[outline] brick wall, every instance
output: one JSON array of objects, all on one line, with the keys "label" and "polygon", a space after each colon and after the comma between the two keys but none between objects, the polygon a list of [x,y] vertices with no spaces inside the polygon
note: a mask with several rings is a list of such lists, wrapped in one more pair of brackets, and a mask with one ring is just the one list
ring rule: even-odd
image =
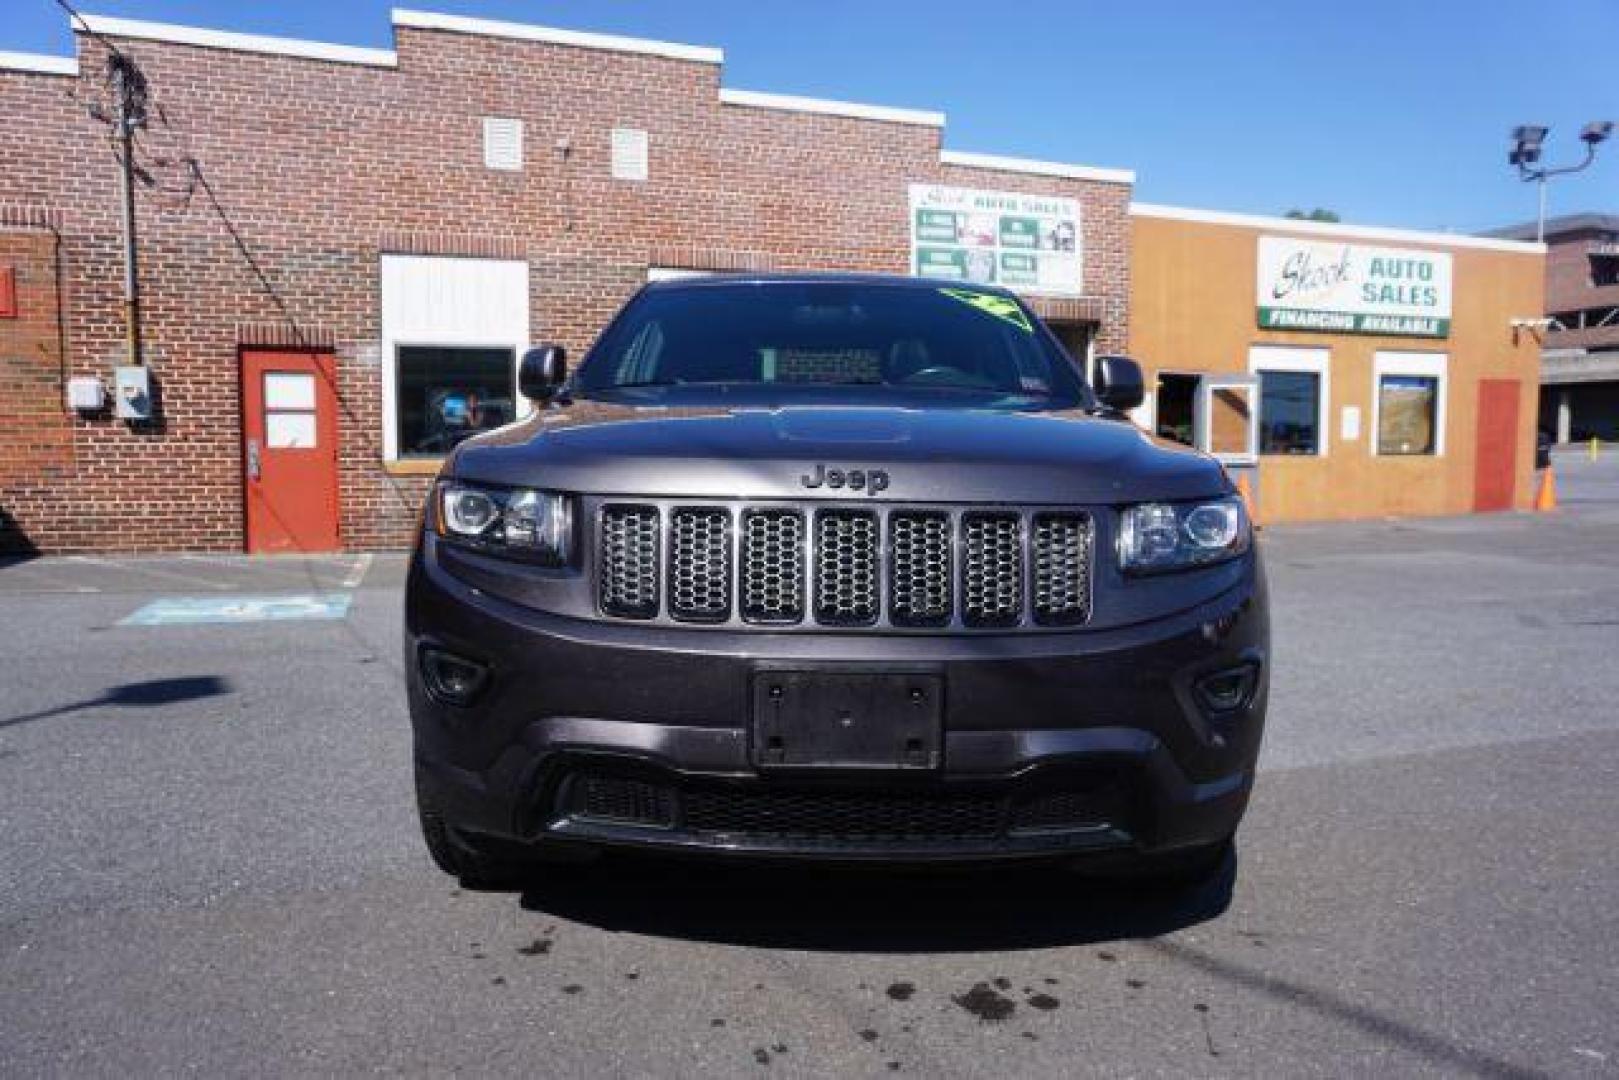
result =
[{"label": "brick wall", "polygon": [[[38,508],[36,514],[53,533],[70,525],[69,513],[61,498],[63,485],[72,480],[74,460],[72,431],[63,407],[64,327],[59,319],[61,280],[58,271],[58,244],[47,215],[30,213],[18,207],[0,207],[0,272],[8,272],[15,286],[15,316],[0,319],[0,490],[13,491]],[[0,539],[11,531],[9,498],[0,504]]]},{"label": "brick wall", "polygon": [[[720,103],[718,64],[399,26],[396,69],[139,40],[118,42],[141,64],[176,133],[150,132],[152,155],[192,153],[300,326],[303,339],[335,350],[341,403],[340,496],[344,545],[361,550],[405,544],[429,479],[383,467],[378,262],[383,251],[526,258],[530,266],[532,339],[562,342],[577,357],[654,264],[907,271],[909,182],[934,182],[1071,197],[1083,204],[1085,311],[1100,317],[1099,348],[1124,348],[1128,290],[1127,185],[941,164],[939,128]],[[122,346],[116,161],[82,103],[100,94],[101,45],[81,34],[79,78],[0,71],[0,107],[14,124],[0,166],[0,201],[54,214],[60,233],[18,232],[36,246],[49,238],[63,271],[65,357],[52,376],[26,380],[8,344],[6,376],[28,383],[21,396],[57,433],[48,451],[5,435],[0,544],[56,550],[241,550],[243,538],[238,371],[240,345],[299,341],[200,191],[185,205],[144,191],[139,210],[147,354],[162,406],[160,422],[142,430],[107,417],[64,414],[59,369],[109,378]],[[525,123],[525,169],[507,173],[483,167],[481,117],[520,117]],[[609,177],[610,129],[636,127],[650,133],[649,180],[638,184]],[[154,170],[165,188],[185,182],[178,169]]]}]

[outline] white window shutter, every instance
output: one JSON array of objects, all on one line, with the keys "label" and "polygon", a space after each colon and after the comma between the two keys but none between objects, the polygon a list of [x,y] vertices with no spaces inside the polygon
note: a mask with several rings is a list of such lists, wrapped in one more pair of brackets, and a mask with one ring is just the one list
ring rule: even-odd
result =
[{"label": "white window shutter", "polygon": [[484,117],[483,122],[484,152],[484,163],[487,168],[511,171],[521,170],[523,166],[523,123],[520,119],[508,118]]},{"label": "white window shutter", "polygon": [[613,128],[611,134],[611,174],[614,179],[633,181],[645,181],[648,177],[648,135],[645,130],[626,128]]}]

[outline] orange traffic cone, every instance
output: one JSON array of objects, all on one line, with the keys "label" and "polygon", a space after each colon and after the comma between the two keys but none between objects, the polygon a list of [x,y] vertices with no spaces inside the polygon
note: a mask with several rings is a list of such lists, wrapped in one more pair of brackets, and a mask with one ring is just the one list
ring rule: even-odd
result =
[{"label": "orange traffic cone", "polygon": [[1557,510],[1557,500],[1554,471],[1552,467],[1548,467],[1540,471],[1540,479],[1534,503],[1534,509],[1538,512],[1548,512]]}]

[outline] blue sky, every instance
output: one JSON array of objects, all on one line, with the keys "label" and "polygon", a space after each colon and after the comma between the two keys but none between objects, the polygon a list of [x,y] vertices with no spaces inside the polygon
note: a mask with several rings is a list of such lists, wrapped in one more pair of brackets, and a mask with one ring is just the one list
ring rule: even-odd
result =
[{"label": "blue sky", "polygon": [[[1204,2],[1037,0],[968,3],[955,0],[413,0],[402,6],[719,46],[726,50],[725,86],[942,110],[950,117],[944,140],[949,148],[1136,169],[1140,200],[1265,214],[1324,205],[1359,223],[1470,231],[1532,218],[1534,189],[1516,179],[1505,162],[1508,128],[1529,120],[1552,125],[1549,160],[1578,157],[1577,131],[1588,119],[1619,119],[1614,43],[1619,41],[1619,0],[1404,0]],[[85,0],[89,12],[381,47],[392,43],[387,4],[378,0],[284,0],[251,4],[200,0]],[[72,48],[65,17],[51,0],[1,0],[0,49],[66,53]],[[1550,212],[1619,211],[1618,138],[1589,172],[1553,184]]]}]

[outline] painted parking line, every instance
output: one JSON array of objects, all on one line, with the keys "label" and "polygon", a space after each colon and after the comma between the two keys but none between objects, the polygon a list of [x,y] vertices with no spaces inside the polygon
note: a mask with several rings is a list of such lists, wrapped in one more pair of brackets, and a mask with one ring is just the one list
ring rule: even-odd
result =
[{"label": "painted parking line", "polygon": [[340,620],[346,616],[352,597],[346,591],[315,594],[244,595],[199,597],[165,597],[148,603],[120,621],[121,626],[162,626],[208,624],[240,624],[273,621],[312,620]]},{"label": "painted parking line", "polygon": [[344,588],[356,588],[361,584],[373,561],[373,554],[363,554],[356,559],[347,576],[342,583]]},{"label": "painted parking line", "polygon": [[233,587],[270,589],[303,587],[307,589],[351,588],[359,584],[354,578],[357,570],[362,578],[371,565],[372,556],[318,556],[298,555],[264,556],[185,554],[177,557],[188,564],[229,572],[234,578]]},{"label": "painted parking line", "polygon": [[65,579],[44,571],[33,560],[1,563],[0,570],[6,576],[0,582],[0,595],[9,593],[26,594],[93,594],[101,592],[99,588]]},{"label": "painted parking line", "polygon": [[125,585],[129,574],[133,574],[161,580],[180,582],[192,588],[226,589],[227,584],[193,574],[181,573],[161,567],[139,559],[110,559],[84,555],[66,556],[68,562],[81,565],[99,567],[108,570]]}]

